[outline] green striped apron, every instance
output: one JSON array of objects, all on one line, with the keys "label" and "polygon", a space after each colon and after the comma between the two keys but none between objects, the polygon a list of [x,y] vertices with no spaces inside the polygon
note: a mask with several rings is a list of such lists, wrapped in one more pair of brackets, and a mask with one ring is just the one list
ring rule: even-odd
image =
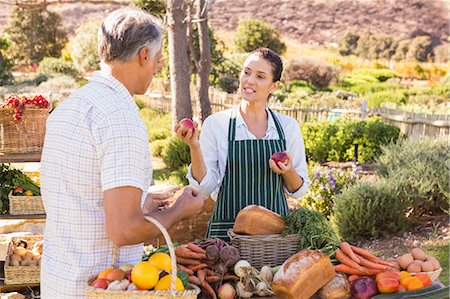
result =
[{"label": "green striped apron", "polygon": [[273,172],[269,165],[269,159],[274,152],[286,151],[286,145],[284,132],[275,114],[269,109],[275,123],[279,137],[279,140],[235,140],[237,107],[233,107],[230,119],[228,137],[228,151],[226,171],[219,192],[215,208],[209,223],[206,238],[212,238],[216,237],[229,241],[227,234],[228,229],[232,228],[237,214],[242,209],[249,205],[260,205],[265,207],[284,216],[288,214],[288,207],[283,188],[283,181],[282,176]]}]

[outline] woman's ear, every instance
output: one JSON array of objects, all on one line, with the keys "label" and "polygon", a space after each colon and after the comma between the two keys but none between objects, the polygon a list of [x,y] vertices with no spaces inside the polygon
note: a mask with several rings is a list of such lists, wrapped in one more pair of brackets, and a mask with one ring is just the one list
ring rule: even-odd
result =
[{"label": "woman's ear", "polygon": [[273,83],[272,84],[270,91],[270,94],[273,94],[274,91],[278,89],[280,82],[281,81],[277,81]]},{"label": "woman's ear", "polygon": [[148,47],[144,47],[139,50],[139,60],[141,65],[143,65],[147,63],[149,63],[150,59],[150,51]]}]

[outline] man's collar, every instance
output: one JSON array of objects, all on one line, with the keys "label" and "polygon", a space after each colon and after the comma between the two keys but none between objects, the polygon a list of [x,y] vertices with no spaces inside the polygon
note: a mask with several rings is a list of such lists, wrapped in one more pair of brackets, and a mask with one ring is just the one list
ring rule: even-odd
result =
[{"label": "man's collar", "polygon": [[124,99],[129,107],[137,111],[140,110],[139,109],[133,98],[127,88],[118,80],[110,74],[106,72],[102,71],[95,71],[92,75],[89,81],[92,82],[103,84],[109,87],[118,93],[119,97]]}]

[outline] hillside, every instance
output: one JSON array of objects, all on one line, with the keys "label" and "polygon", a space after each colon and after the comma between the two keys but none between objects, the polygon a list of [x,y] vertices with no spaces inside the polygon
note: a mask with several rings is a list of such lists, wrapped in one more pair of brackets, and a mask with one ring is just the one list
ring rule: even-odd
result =
[{"label": "hillside", "polygon": [[[448,40],[449,35],[450,5],[450,0],[246,0],[216,0],[210,13],[210,23],[217,31],[231,31],[235,29],[239,18],[258,18],[266,21],[271,24],[285,36],[303,43],[326,43],[335,42],[343,31],[351,27],[362,29],[369,29],[383,33],[404,37],[420,35],[426,33],[432,36],[435,44]],[[72,34],[77,26],[86,18],[99,17],[120,6],[114,5],[84,4],[66,4],[50,8],[61,13],[64,27]],[[11,7],[0,3],[0,30],[7,22]]]}]

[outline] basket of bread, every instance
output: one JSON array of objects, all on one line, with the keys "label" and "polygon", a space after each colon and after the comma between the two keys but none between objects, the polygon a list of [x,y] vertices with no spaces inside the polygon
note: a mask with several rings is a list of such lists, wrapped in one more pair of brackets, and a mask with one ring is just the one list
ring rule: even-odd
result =
[{"label": "basket of bread", "polygon": [[255,205],[250,205],[238,212],[233,228],[228,231],[228,235],[232,246],[236,247],[239,251],[241,258],[248,261],[255,267],[260,268],[265,265],[272,266],[276,266],[281,264],[288,258],[298,251],[299,235],[296,234],[284,236],[280,235],[285,229],[285,223],[280,215],[261,206]]},{"label": "basket of bread", "polygon": [[5,273],[5,284],[8,285],[13,284],[36,283],[40,283],[40,263],[43,247],[43,235],[35,235],[31,236],[13,237],[8,246],[8,252],[5,261],[4,271]]}]

